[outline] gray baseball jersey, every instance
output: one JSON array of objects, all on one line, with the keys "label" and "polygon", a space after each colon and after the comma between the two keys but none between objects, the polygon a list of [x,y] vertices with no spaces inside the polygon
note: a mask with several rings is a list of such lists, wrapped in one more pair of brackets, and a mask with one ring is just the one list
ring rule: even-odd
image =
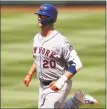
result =
[{"label": "gray baseball jersey", "polygon": [[41,81],[45,81],[56,80],[61,77],[64,73],[64,70],[67,66],[67,62],[71,60],[72,60],[70,54],[70,53],[72,50],[73,49],[71,45],[67,39],[61,34],[56,30],[54,30],[50,36],[42,38],[41,33],[39,33],[34,37],[33,48],[33,53],[34,61],[36,65],[36,69],[37,71],[38,77],[40,80]]},{"label": "gray baseball jersey", "polygon": [[[68,63],[69,62],[74,61],[74,59],[76,56],[77,55],[70,43],[61,33],[56,30],[54,30],[50,35],[46,37],[42,37],[41,33],[39,33],[34,37],[33,46],[33,52],[34,62],[36,65],[36,69],[38,77],[39,81],[40,79],[39,97],[38,107],[41,108],[59,108],[59,106],[63,105],[64,102],[70,91],[71,83],[72,83],[70,79],[67,83],[65,83],[63,88],[59,91],[57,92],[53,92],[55,91],[51,90],[49,86],[46,86],[42,83],[48,81],[53,81],[58,80],[65,72],[66,67],[67,69]],[[76,58],[76,62],[78,59],[79,58]]]}]

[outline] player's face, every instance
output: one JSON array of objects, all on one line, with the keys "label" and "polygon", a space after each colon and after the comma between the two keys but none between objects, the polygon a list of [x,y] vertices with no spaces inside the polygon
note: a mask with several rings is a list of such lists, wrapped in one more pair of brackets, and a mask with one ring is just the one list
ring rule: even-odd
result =
[{"label": "player's face", "polygon": [[42,26],[41,21],[42,20],[48,18],[46,17],[48,16],[38,15],[38,21],[40,28]]}]

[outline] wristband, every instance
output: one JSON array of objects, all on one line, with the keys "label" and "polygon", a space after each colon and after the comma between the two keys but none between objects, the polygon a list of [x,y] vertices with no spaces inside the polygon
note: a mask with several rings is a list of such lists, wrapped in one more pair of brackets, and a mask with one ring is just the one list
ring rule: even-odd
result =
[{"label": "wristband", "polygon": [[64,85],[64,83],[69,79],[64,75],[60,78],[59,78],[55,84],[55,86],[59,89],[61,89]]}]

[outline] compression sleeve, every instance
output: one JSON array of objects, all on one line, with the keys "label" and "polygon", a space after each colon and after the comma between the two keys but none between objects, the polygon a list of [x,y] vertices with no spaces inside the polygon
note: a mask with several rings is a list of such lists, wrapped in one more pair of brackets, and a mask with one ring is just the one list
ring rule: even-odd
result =
[{"label": "compression sleeve", "polygon": [[69,64],[69,68],[67,70],[75,74],[77,72],[82,68],[82,64],[80,59],[77,53],[73,48],[71,44],[70,45],[69,41],[65,40],[63,47],[63,54],[64,58],[67,62]]}]

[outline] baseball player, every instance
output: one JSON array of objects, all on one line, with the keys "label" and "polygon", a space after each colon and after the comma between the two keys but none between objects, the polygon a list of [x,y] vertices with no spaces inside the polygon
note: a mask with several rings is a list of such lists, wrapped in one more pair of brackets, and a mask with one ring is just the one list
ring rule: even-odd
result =
[{"label": "baseball player", "polygon": [[77,91],[72,98],[66,101],[65,101],[70,91],[72,84],[72,78],[75,74],[81,70],[82,66],[82,64],[79,58],[77,53],[71,44],[67,39],[66,37],[62,35],[59,31],[54,29],[54,23],[56,22],[58,13],[57,8],[50,4],[44,4],[42,5],[41,5],[38,11],[39,12],[34,13],[38,15],[38,22],[40,29],[41,27],[41,32],[37,33],[34,38],[33,45],[33,52],[34,62],[32,66],[24,80],[24,84],[28,87],[34,73],[37,72],[37,76],[40,82],[39,95],[38,108],[71,108],[75,109],[79,108],[82,104],[98,104],[97,100],[96,100],[92,97],[86,94],[82,91]]}]

